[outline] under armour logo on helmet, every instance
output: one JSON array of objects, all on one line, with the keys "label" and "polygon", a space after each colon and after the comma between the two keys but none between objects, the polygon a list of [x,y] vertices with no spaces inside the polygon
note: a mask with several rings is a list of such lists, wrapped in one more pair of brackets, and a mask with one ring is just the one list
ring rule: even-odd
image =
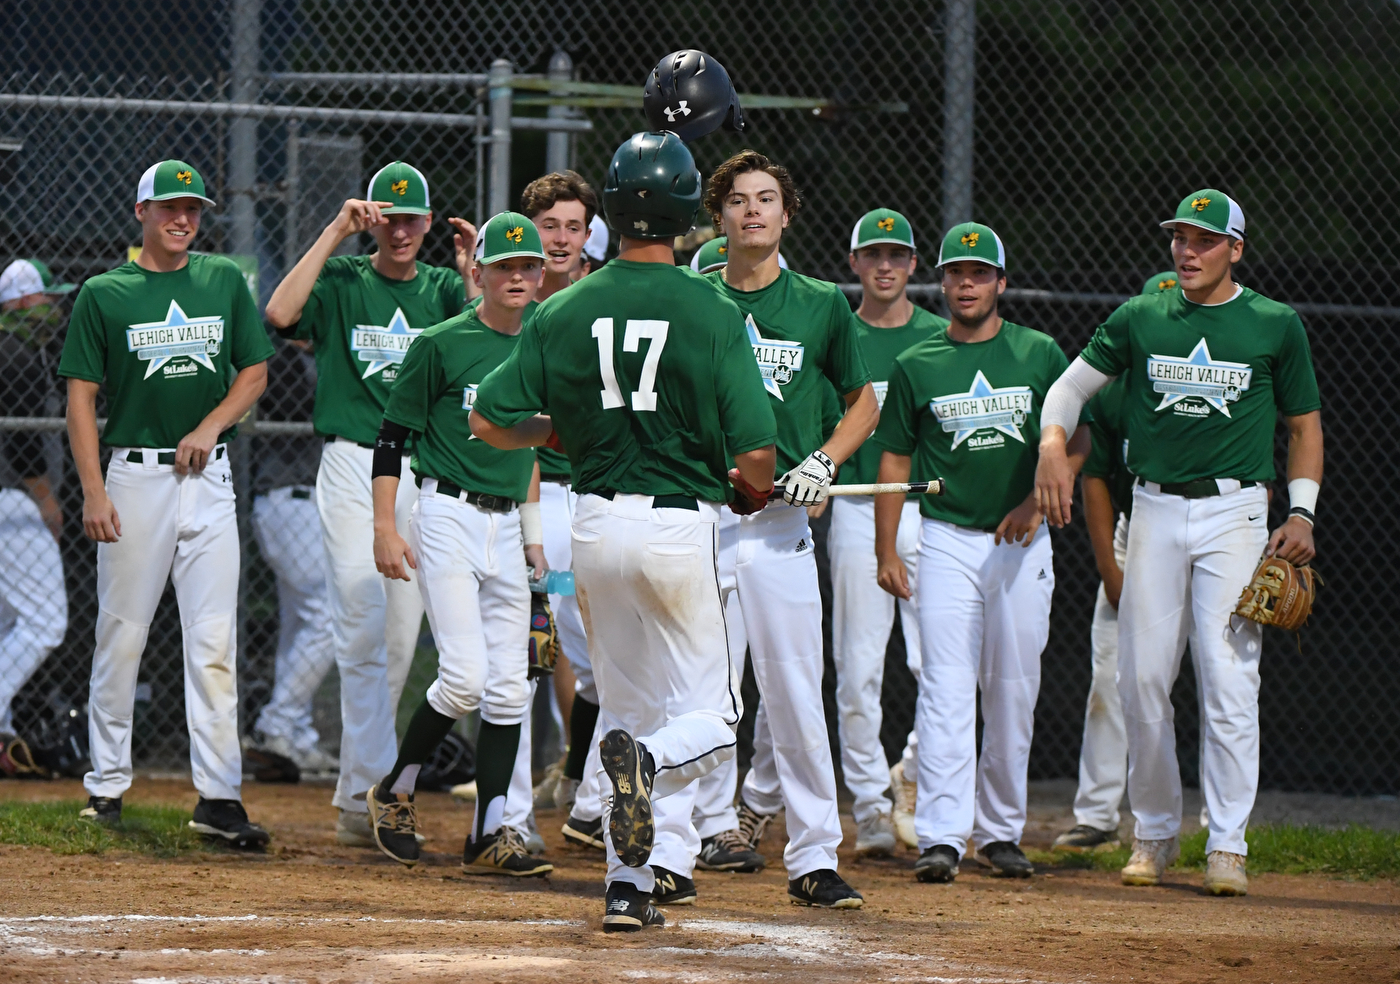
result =
[{"label": "under armour logo on helmet", "polygon": [[667,106],[663,111],[667,117],[668,122],[675,122],[678,117],[686,116],[690,115],[692,111],[688,106],[688,100],[679,100],[679,108],[674,110]]}]

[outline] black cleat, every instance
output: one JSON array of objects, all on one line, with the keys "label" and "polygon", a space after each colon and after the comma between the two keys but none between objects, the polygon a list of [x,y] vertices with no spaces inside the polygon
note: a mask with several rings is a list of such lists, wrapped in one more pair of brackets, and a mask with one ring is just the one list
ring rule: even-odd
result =
[{"label": "black cleat", "polygon": [[766,864],[766,859],[750,847],[739,829],[722,832],[703,840],[696,865],[703,870],[750,873],[762,870]]},{"label": "black cleat", "polygon": [[994,876],[1014,878],[1030,878],[1034,873],[1033,865],[1017,845],[1011,842],[992,842],[982,847],[978,852],[979,857],[992,867]]},{"label": "black cleat", "polygon": [[1119,846],[1120,842],[1116,830],[1104,830],[1080,823],[1057,837],[1053,845],[1053,850],[1081,853],[1085,853],[1111,849]]},{"label": "black cleat", "polygon": [[249,820],[245,808],[239,800],[227,799],[208,799],[201,797],[193,813],[193,818],[188,824],[190,828],[209,837],[221,839],[234,846],[242,848],[262,848],[269,842],[270,836],[266,830]]},{"label": "black cleat", "polygon": [[420,854],[420,849],[416,834],[416,808],[413,794],[381,794],[379,783],[367,790],[366,798],[371,832],[376,846],[387,856],[410,868],[417,864]]},{"label": "black cleat", "polygon": [[566,841],[578,846],[594,848],[601,850],[606,850],[606,845],[602,838],[602,818],[584,819],[571,815],[561,829],[562,834]]},{"label": "black cleat", "polygon": [[465,842],[462,869],[466,874],[487,875],[502,875],[514,877],[545,877],[554,870],[552,863],[528,854],[523,832],[504,826],[478,843],[470,839]]},{"label": "black cleat", "polygon": [[950,883],[954,881],[959,871],[960,856],[952,846],[939,844],[925,850],[916,861],[913,868],[917,881],[927,883]]},{"label": "black cleat", "polygon": [[613,784],[613,798],[609,818],[609,836],[620,861],[626,866],[636,868],[646,864],[652,850],[655,832],[650,794],[655,768],[650,753],[623,729],[613,729],[600,740],[601,762]]},{"label": "black cleat", "polygon": [[792,904],[826,908],[860,908],[863,904],[863,896],[851,887],[832,869],[819,869],[788,881],[788,893]]},{"label": "black cleat", "polygon": [[665,916],[652,904],[650,895],[630,883],[618,881],[609,885],[607,889],[605,914],[603,920],[603,932],[636,932],[648,927],[660,927],[665,925]]},{"label": "black cleat", "polygon": [[655,879],[655,884],[651,898],[652,903],[659,906],[670,905],[690,905],[696,902],[698,896],[694,880],[656,865],[651,865]]},{"label": "black cleat", "polygon": [[112,798],[108,797],[90,796],[86,807],[79,811],[79,818],[107,826],[116,826],[121,824],[122,802],[122,797]]}]

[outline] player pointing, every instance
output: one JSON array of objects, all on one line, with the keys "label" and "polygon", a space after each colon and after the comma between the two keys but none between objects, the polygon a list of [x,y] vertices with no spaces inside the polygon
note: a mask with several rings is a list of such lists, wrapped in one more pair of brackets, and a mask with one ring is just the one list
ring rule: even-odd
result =
[{"label": "player pointing", "polygon": [[[1229,618],[1263,551],[1303,564],[1314,557],[1312,523],[1324,464],[1319,395],[1304,326],[1295,311],[1234,282],[1233,267],[1244,253],[1245,220],[1238,203],[1216,189],[1189,194],[1166,222],[1180,290],[1131,299],[1113,313],[1051,391],[1044,408],[1037,493],[1053,524],[1068,523],[1072,471],[1065,462],[1064,427],[1110,378],[1129,372],[1124,411],[1128,443],[1127,466],[1137,477],[1119,613],[1119,683],[1129,747],[1128,791],[1136,821],[1133,855],[1121,874],[1125,884],[1156,884],[1179,851],[1182,802],[1170,692],[1179,669],[1182,636],[1188,637],[1202,692],[1202,787],[1209,818],[1205,888],[1214,895],[1240,895],[1247,891],[1245,830],[1257,791],[1259,743],[1258,699],[1261,627],[1250,620]],[[1290,515],[1270,537],[1267,530],[1267,483],[1274,479],[1273,433],[1278,412],[1287,423]]]}]

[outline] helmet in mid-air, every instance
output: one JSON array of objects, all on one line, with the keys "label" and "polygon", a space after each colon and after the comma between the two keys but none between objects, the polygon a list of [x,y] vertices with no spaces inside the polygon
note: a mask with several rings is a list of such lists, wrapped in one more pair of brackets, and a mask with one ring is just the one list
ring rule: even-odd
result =
[{"label": "helmet in mid-air", "polygon": [[692,48],[671,53],[662,58],[649,75],[644,90],[644,110],[651,130],[675,132],[683,141],[690,141],[722,128],[741,133],[745,127],[738,96],[724,66],[711,56]]},{"label": "helmet in mid-air", "polygon": [[645,240],[668,240],[685,234],[691,229],[701,202],[701,178],[690,152],[674,132],[644,132],[634,134],[614,153],[603,187],[604,210],[609,224],[620,236]]}]

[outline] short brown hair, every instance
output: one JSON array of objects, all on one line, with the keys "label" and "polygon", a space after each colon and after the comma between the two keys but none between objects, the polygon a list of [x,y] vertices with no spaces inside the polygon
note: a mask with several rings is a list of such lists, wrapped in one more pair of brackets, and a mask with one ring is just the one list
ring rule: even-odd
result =
[{"label": "short brown hair", "polygon": [[717,228],[721,224],[724,199],[730,194],[737,176],[747,172],[761,171],[771,176],[777,181],[782,197],[784,210],[790,222],[796,216],[802,205],[801,196],[790,173],[785,167],[775,164],[763,154],[750,149],[746,149],[728,159],[716,168],[711,177],[704,199],[704,204]]},{"label": "short brown hair", "polygon": [[544,175],[528,184],[522,193],[520,210],[531,219],[543,212],[547,211],[560,201],[579,201],[585,206],[585,225],[590,224],[598,209],[598,195],[580,174],[571,169]]}]

